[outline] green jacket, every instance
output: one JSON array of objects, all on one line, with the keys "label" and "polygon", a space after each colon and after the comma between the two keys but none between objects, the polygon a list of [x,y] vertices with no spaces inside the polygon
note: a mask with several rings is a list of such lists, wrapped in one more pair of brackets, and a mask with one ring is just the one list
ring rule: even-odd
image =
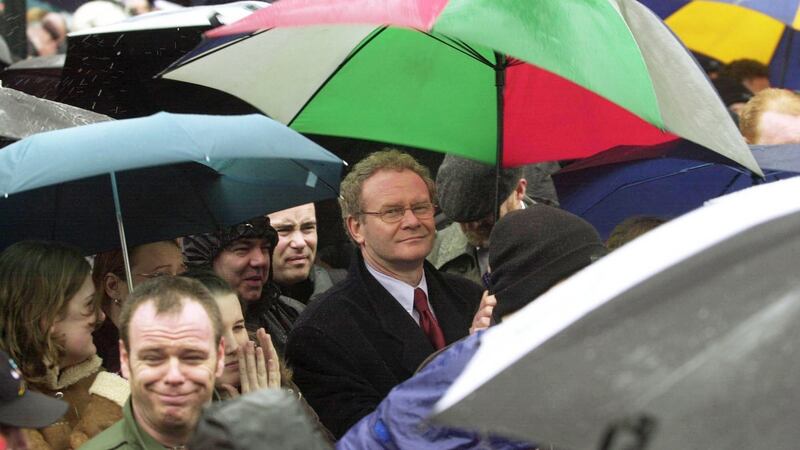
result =
[{"label": "green jacket", "polygon": [[80,450],[162,450],[166,448],[139,427],[133,415],[132,407],[130,398],[129,397],[123,409],[123,418],[112,426],[96,436],[81,447]]},{"label": "green jacket", "polygon": [[436,239],[431,252],[426,259],[439,270],[448,273],[462,276],[471,280],[481,286],[483,286],[475,247],[471,246],[468,242],[458,223],[453,223],[444,229],[437,232]]}]

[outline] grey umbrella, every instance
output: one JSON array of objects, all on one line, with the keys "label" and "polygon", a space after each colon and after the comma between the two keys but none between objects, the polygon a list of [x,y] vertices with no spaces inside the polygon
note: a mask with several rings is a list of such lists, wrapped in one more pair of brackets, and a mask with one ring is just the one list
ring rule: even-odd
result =
[{"label": "grey umbrella", "polygon": [[[799,413],[800,392],[795,385],[800,373],[800,279],[796,274],[800,256],[800,178],[754,188],[729,196],[665,225],[605,258],[544,296],[487,336],[479,352],[439,406],[441,422],[526,438],[544,447],[590,449],[596,448],[665,449],[795,448],[800,440]],[[498,351],[511,355],[497,360]],[[480,372],[497,373],[482,378]]]},{"label": "grey umbrella", "polygon": [[13,141],[38,133],[111,120],[111,117],[68,105],[38,98],[13,89],[5,88],[0,88],[0,140]]}]

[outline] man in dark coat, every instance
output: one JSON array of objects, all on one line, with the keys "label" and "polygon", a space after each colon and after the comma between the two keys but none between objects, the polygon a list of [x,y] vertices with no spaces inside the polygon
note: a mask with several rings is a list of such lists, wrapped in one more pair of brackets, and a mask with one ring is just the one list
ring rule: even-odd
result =
[{"label": "man in dark coat", "polygon": [[272,279],[271,256],[278,239],[276,231],[272,228],[267,217],[258,217],[232,227],[222,227],[216,232],[186,237],[183,241],[183,252],[188,267],[212,270],[230,284],[231,288],[235,291],[242,305],[247,329],[254,334],[258,328],[264,328],[270,335],[273,343],[279,355],[284,356],[289,330],[304,308],[302,303],[282,295]]},{"label": "man in dark coat", "polygon": [[457,276],[441,273],[425,261],[435,238],[434,207],[435,187],[426,169],[408,155],[393,149],[373,154],[356,164],[342,183],[340,203],[346,228],[359,250],[346,278],[310,305],[297,321],[289,337],[287,357],[294,371],[294,378],[324,423],[338,438],[361,418],[372,411],[394,386],[409,378],[425,358],[435,351],[467,335],[481,297],[481,288],[473,282]]}]

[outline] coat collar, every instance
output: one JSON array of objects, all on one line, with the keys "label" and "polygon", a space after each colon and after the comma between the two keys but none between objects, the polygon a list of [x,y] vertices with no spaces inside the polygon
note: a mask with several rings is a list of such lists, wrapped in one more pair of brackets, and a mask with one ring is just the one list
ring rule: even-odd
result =
[{"label": "coat collar", "polygon": [[[83,379],[94,374],[100,370],[102,363],[102,359],[95,355],[81,363],[61,371],[57,365],[47,369],[45,384],[46,388],[55,391],[65,389]],[[47,366],[47,362],[44,364]]]}]

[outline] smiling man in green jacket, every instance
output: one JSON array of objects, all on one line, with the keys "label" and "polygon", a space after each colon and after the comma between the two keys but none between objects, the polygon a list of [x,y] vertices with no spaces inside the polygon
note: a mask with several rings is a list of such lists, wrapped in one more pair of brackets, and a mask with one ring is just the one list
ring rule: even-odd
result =
[{"label": "smiling man in green jacket", "polygon": [[161,277],[140,285],[128,298],[122,310],[120,332],[121,344],[120,353],[122,374],[130,380],[131,394],[123,410],[123,419],[80,448],[87,450],[134,449],[143,450],[184,447],[196,425],[204,405],[210,402],[216,377],[221,375],[224,368],[224,353],[221,341],[222,328],[219,310],[213,297],[199,282],[180,277]]}]

